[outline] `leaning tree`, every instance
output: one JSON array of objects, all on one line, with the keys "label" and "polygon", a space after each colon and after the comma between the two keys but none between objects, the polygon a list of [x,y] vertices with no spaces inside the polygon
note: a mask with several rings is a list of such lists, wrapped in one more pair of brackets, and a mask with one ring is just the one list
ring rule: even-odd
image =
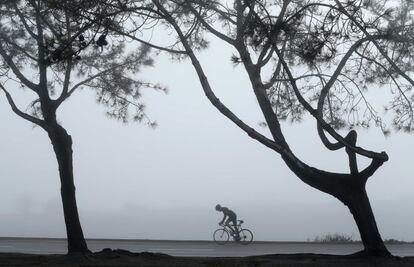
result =
[{"label": "leaning tree", "polygon": [[[414,82],[409,75],[412,71],[413,35],[413,13],[414,5],[412,1],[357,0],[351,1],[327,0],[283,1],[247,0],[222,1],[218,0],[149,0],[145,1],[127,1],[123,9],[130,14],[131,23],[123,24],[124,35],[138,41],[146,42],[136,37],[133,23],[142,14],[133,12],[134,5],[146,3],[146,12],[151,30],[159,24],[163,25],[161,32],[175,33],[176,41],[167,48],[155,43],[150,45],[190,59],[207,97],[218,110],[252,138],[278,153],[290,169],[305,183],[336,198],[348,207],[358,227],[364,247],[361,255],[390,255],[381,238],[366,191],[366,182],[389,157],[385,152],[374,152],[357,145],[357,129],[374,125],[380,127],[386,135],[389,130],[375,102],[369,101],[368,93],[381,86],[389,88],[390,100],[385,109],[394,115],[392,123],[397,130],[413,131],[412,87]],[[216,37],[224,43],[233,47],[236,53],[231,58],[234,64],[243,66],[271,135],[271,139],[245,123],[217,98],[197,57],[197,51],[207,47],[207,35]],[[307,165],[290,147],[284,135],[280,122],[284,120],[299,121],[307,115],[315,119],[318,135],[326,148],[333,151],[343,149],[347,156],[348,173],[329,172]],[[358,166],[357,155],[371,160],[369,165],[362,168]],[[349,133],[343,134],[347,128]]]},{"label": "leaning tree", "polygon": [[[61,185],[61,195],[66,228],[69,253],[77,252],[84,253],[88,251],[80,223],[75,195],[73,164],[72,138],[58,119],[57,113],[62,104],[82,88],[89,88],[95,92],[99,103],[105,106],[109,116],[125,122],[133,119],[154,125],[145,114],[140,92],[143,87],[165,90],[160,86],[136,79],[137,75],[141,68],[152,64],[149,47],[144,45],[134,47],[125,45],[126,38],[108,38],[107,35],[117,36],[109,30],[124,20],[123,15],[117,12],[120,1],[104,1],[112,6],[103,7],[98,1],[77,0],[73,1],[41,0],[0,0],[0,90],[5,96],[13,112],[22,118],[44,130],[50,139],[57,160]],[[75,111],[73,116],[80,116]],[[31,100],[23,104],[26,99]]]}]

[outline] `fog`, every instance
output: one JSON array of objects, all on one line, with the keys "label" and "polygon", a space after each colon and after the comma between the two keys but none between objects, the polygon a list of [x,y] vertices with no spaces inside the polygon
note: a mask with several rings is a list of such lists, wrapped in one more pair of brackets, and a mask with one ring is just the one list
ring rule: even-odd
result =
[{"label": "fog", "polygon": [[[359,239],[356,226],[347,208],[335,199],[304,184],[285,166],[279,155],[250,138],[216,110],[204,96],[194,71],[188,61],[172,62],[163,54],[156,61],[155,67],[142,72],[142,77],[169,86],[168,95],[150,90],[144,92],[147,113],[160,124],[155,130],[137,123],[124,124],[107,118],[103,107],[96,104],[94,94],[86,89],[77,93],[63,106],[58,118],[73,138],[75,182],[82,226],[87,238],[167,239],[186,239],[209,240],[222,217],[213,207],[218,203],[233,209],[254,233],[257,240],[306,240],[328,233],[344,233]],[[0,98],[0,119],[2,123],[0,149],[0,236],[64,237],[65,233],[56,160],[48,136],[39,128],[35,128],[12,113],[3,94]],[[382,237],[414,241],[414,207],[412,150],[414,146],[414,137],[408,134],[394,133],[386,139],[377,128],[359,131],[358,145],[372,150],[388,152],[390,158],[369,181],[367,189]],[[230,62],[231,51],[223,47],[215,48],[202,53],[201,58],[213,87],[219,98],[247,123],[267,135],[267,129],[258,126],[263,120],[242,67],[235,68]],[[321,169],[346,172],[348,167],[345,152],[328,152],[318,138],[314,120],[306,116],[302,124],[283,123],[282,128],[291,147],[305,163]],[[367,164],[366,160],[359,158],[361,167]]]}]

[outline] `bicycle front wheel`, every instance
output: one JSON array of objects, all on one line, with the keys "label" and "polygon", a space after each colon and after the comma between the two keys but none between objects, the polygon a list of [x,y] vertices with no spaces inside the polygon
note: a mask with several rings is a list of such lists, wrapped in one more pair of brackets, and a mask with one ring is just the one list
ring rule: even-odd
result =
[{"label": "bicycle front wheel", "polygon": [[253,240],[253,233],[248,229],[242,229],[239,233],[240,238],[240,242],[242,245],[246,245],[251,243]]},{"label": "bicycle front wheel", "polygon": [[215,242],[220,245],[223,245],[229,241],[229,237],[230,237],[229,233],[223,228],[219,229],[218,229],[214,232],[213,237]]}]

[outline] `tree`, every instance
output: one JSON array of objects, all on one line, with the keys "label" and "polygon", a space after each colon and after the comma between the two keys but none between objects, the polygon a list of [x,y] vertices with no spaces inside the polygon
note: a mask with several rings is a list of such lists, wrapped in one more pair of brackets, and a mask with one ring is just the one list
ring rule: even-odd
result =
[{"label": "tree", "polygon": [[[126,122],[132,119],[154,126],[153,122],[145,114],[140,92],[143,87],[164,90],[161,86],[136,79],[138,73],[142,67],[151,66],[152,62],[149,46],[125,47],[125,39],[119,38],[110,40],[106,37],[111,33],[110,28],[116,28],[117,23],[123,20],[122,16],[110,7],[102,8],[98,1],[87,1],[23,0],[17,1],[1,0],[0,8],[0,90],[5,96],[13,112],[20,117],[41,128],[47,133],[56,156],[61,184],[61,193],[67,236],[69,253],[84,253],[89,251],[81,228],[75,195],[75,189],[73,173],[73,161],[72,138],[58,120],[57,114],[59,107],[83,86],[95,91],[98,102],[106,106],[108,116]],[[16,93],[19,90],[31,99],[24,110],[16,99]],[[106,4],[117,6],[119,1],[106,1]]]},{"label": "tree", "polygon": [[[393,124],[397,130],[413,131],[413,104],[414,96],[411,90],[414,82],[409,76],[412,71],[413,36],[412,32],[414,4],[410,1],[353,0],[349,1],[332,0],[328,1],[314,0],[299,1],[291,0],[269,1],[259,0],[209,1],[193,0],[177,0],[165,1],[146,1],[149,17],[176,33],[177,42],[166,48],[178,55],[184,53],[191,60],[206,96],[218,110],[252,138],[278,153],[296,176],[308,185],[335,197],[348,207],[358,227],[364,247],[362,255],[390,256],[381,238],[366,191],[366,182],[388,159],[386,152],[374,152],[357,145],[357,129],[377,125],[386,135],[390,131],[384,119],[368,99],[367,92],[381,86],[389,86],[392,98],[386,109],[394,115]],[[217,98],[197,57],[197,50],[207,48],[206,34],[211,34],[234,48],[237,53],[231,59],[235,65],[243,65],[250,80],[252,88],[271,134],[271,139],[245,123]],[[328,150],[342,150],[347,154],[349,169],[347,173],[328,172],[308,165],[293,152],[285,138],[280,122],[284,120],[299,121],[307,114],[315,119],[320,139]],[[358,166],[357,155],[370,159],[371,163],[363,169]],[[341,130],[349,129],[348,134],[341,134]],[[137,5],[135,1],[130,1],[131,6]],[[137,20],[131,15],[131,21]]]}]

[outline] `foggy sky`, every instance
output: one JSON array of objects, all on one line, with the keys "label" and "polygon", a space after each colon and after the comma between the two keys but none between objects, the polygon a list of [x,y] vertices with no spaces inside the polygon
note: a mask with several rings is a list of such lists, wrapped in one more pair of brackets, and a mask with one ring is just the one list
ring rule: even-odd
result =
[{"label": "foggy sky", "polygon": [[[358,232],[349,212],[339,201],[302,183],[284,164],[279,155],[251,139],[216,110],[205,97],[189,61],[179,63],[169,61],[168,56],[162,55],[156,60],[156,66],[141,73],[143,78],[169,86],[168,95],[148,90],[144,94],[148,114],[160,124],[155,130],[136,123],[124,124],[107,118],[103,107],[96,104],[94,94],[86,89],[79,92],[63,105],[58,118],[73,138],[75,183],[77,187],[77,200],[85,236],[91,238],[170,239],[211,239],[213,231],[222,217],[213,207],[218,203],[232,208],[253,232],[257,240],[303,240],[327,233],[344,233],[359,239]],[[49,139],[44,131],[31,125],[11,112],[4,95],[0,95],[0,120],[2,124],[0,135],[0,236],[64,237],[65,233],[56,160]],[[394,133],[386,139],[377,128],[359,131],[358,145],[376,151],[386,151],[390,158],[368,182],[367,189],[382,237],[414,241],[414,207],[412,150],[414,146],[414,136],[402,133]],[[210,50],[203,52],[200,58],[205,67],[210,81],[219,98],[241,118],[268,136],[268,129],[258,126],[263,119],[242,67],[234,68],[230,62],[231,50],[220,46],[213,46]],[[283,123],[282,128],[289,143],[299,158],[308,164],[321,169],[346,172],[348,168],[345,151],[333,152],[327,151],[318,138],[314,120],[306,116],[302,124]],[[369,163],[359,158],[360,168]]]}]

